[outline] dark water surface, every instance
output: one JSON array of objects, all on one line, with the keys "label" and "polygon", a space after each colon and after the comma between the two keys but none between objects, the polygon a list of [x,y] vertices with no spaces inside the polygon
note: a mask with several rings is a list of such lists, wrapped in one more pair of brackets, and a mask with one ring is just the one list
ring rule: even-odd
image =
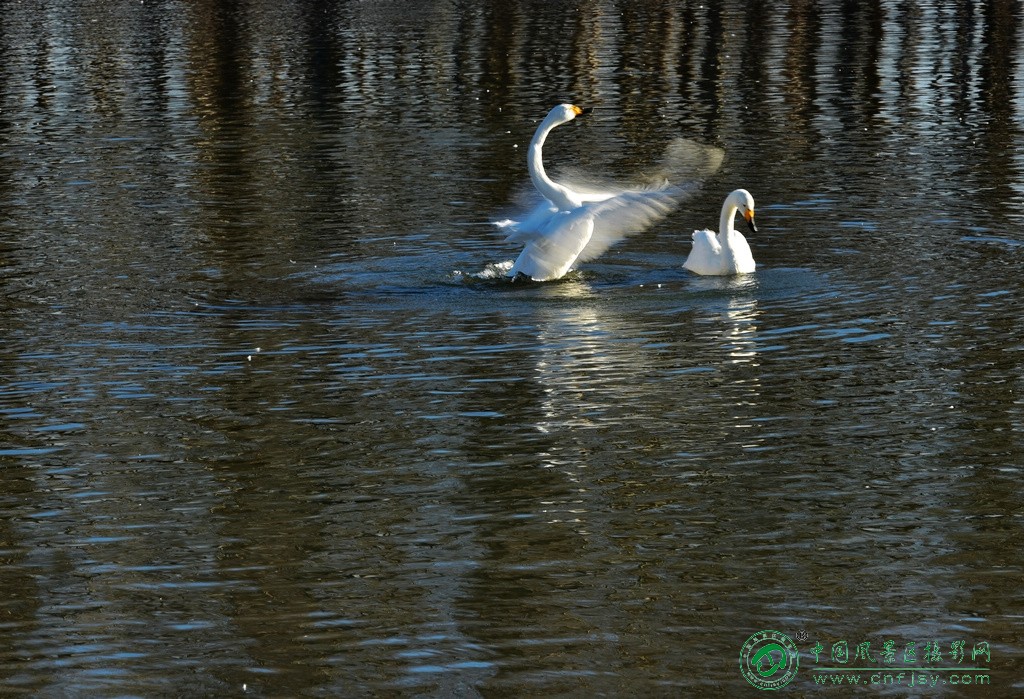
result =
[{"label": "dark water surface", "polygon": [[[1024,689],[1024,41],[1019,2],[317,2],[63,2],[0,2],[0,415],[0,694],[15,696],[744,696],[758,693],[739,673],[740,647],[756,630],[777,629],[797,642],[801,665],[789,696],[820,696],[831,666],[938,677],[930,696],[1010,696]],[[489,224],[510,212],[525,182],[525,148],[539,117],[563,99],[598,107],[591,121],[552,134],[549,160],[618,178],[644,169],[673,137],[696,138],[725,148],[725,166],[672,216],[560,282],[531,286],[472,276],[517,254]],[[724,194],[742,185],[756,196],[760,233],[749,237],[760,269],[744,278],[699,278],[682,270],[692,229],[715,225]],[[831,693],[897,696],[909,690],[904,682]],[[900,652],[895,662],[880,657],[887,640]]]}]

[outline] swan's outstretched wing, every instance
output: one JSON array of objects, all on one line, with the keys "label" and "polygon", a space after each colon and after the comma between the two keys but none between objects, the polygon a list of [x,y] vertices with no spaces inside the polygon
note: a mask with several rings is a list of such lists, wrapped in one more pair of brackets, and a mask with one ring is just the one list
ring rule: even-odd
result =
[{"label": "swan's outstretched wing", "polygon": [[594,227],[594,221],[592,217],[580,214],[586,211],[586,206],[569,213],[555,213],[549,221],[545,230],[537,231],[520,231],[512,235],[521,241],[526,241],[526,245],[508,273],[512,278],[522,273],[535,281],[547,281],[557,279],[565,275],[577,260],[581,252],[590,241]]},{"label": "swan's outstretched wing", "polygon": [[667,189],[624,192],[598,202],[589,203],[570,212],[554,212],[548,216],[540,227],[517,226],[507,240],[527,244],[509,272],[510,277],[521,273],[537,281],[557,279],[565,274],[576,264],[594,259],[616,243],[631,234],[640,232],[672,211],[683,192],[677,188]]},{"label": "swan's outstretched wing", "polygon": [[[534,204],[529,214],[518,220],[506,219],[494,222],[496,226],[506,232],[506,242],[526,242],[551,231],[555,222],[563,220],[567,212],[562,212],[546,199],[540,199],[539,203]],[[604,201],[616,197],[616,192],[598,192],[576,192],[585,204]]]},{"label": "swan's outstretched wing", "polygon": [[687,181],[702,181],[714,174],[721,166],[725,157],[724,149],[690,139],[680,137],[672,140],[667,145],[655,176],[676,183]]},{"label": "swan's outstretched wing", "polygon": [[633,191],[624,192],[606,200],[586,205],[572,216],[584,216],[593,221],[592,232],[588,243],[580,252],[576,260],[580,263],[595,259],[616,243],[632,234],[641,232],[671,212],[687,191],[681,188],[674,187],[662,189]]},{"label": "swan's outstretched wing", "polygon": [[720,169],[725,157],[724,149],[691,139],[677,137],[666,144],[660,160],[623,177],[609,178],[572,165],[563,165],[554,171],[553,178],[581,195],[584,201],[599,201],[626,191],[657,189],[668,186],[694,189]]},{"label": "swan's outstretched wing", "polygon": [[541,203],[537,204],[529,214],[520,220],[507,219],[502,221],[495,222],[496,226],[506,232],[506,242],[526,242],[534,238],[551,225],[551,221],[559,214],[558,210],[546,200],[542,200]]}]

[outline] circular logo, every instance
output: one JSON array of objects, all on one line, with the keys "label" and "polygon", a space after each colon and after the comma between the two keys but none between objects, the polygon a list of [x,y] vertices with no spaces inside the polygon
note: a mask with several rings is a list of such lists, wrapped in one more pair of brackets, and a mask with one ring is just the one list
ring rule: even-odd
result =
[{"label": "circular logo", "polygon": [[799,652],[794,642],[786,635],[774,630],[764,630],[756,633],[749,637],[741,648],[739,660],[741,674],[753,687],[764,690],[777,690],[789,684],[796,675],[799,662]]}]

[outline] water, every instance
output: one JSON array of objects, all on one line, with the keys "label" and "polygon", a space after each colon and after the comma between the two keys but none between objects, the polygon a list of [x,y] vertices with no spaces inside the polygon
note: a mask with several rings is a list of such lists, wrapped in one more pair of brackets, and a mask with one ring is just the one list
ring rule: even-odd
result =
[{"label": "water", "polygon": [[[834,643],[869,644],[877,668],[938,676],[940,696],[1007,696],[1021,689],[1022,539],[1024,88],[1018,3],[646,3],[242,2],[55,3],[7,3],[0,26],[0,307],[6,336],[0,354],[0,590],[0,693],[25,696],[734,695],[750,690],[736,662],[745,639],[764,628],[789,634],[802,653],[793,695],[816,695],[828,667],[864,666],[831,657]],[[547,153],[552,165],[626,177],[650,164],[673,137],[695,138],[726,148],[726,164],[671,217],[557,283],[530,286],[472,276],[515,255],[489,223],[511,213],[525,182],[525,146],[543,113],[561,99],[599,107],[589,122],[554,132]],[[698,278],[681,270],[691,229],[715,225],[724,194],[742,185],[756,196],[760,233],[750,237],[759,272],[737,279]],[[988,689],[952,685],[956,665],[987,667]],[[884,641],[917,644],[917,661],[880,662]],[[868,686],[865,696],[906,692],[893,684]],[[938,642],[942,662],[924,660],[927,643]]]}]

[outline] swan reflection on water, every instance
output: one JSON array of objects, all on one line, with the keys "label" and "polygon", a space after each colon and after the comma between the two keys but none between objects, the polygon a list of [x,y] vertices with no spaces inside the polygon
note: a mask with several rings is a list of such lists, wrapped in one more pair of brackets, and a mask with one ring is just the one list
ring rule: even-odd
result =
[{"label": "swan reflection on water", "polygon": [[[555,302],[535,305],[536,336],[532,377],[542,418],[535,426],[540,431],[580,435],[577,431],[633,423],[637,429],[661,430],[661,423],[683,424],[681,416],[655,410],[641,416],[636,413],[635,405],[676,406],[671,410],[702,414],[708,401],[704,391],[733,393],[733,402],[754,405],[761,402],[759,381],[750,369],[758,365],[758,299],[751,293],[757,285],[739,278],[707,279],[708,294],[692,287],[685,290],[688,305],[667,318],[663,308],[652,309],[651,302],[678,300],[679,291],[665,289],[642,295],[639,307],[633,297],[599,292],[582,280],[543,286],[544,298]],[[680,391],[689,397],[680,401]]]}]

